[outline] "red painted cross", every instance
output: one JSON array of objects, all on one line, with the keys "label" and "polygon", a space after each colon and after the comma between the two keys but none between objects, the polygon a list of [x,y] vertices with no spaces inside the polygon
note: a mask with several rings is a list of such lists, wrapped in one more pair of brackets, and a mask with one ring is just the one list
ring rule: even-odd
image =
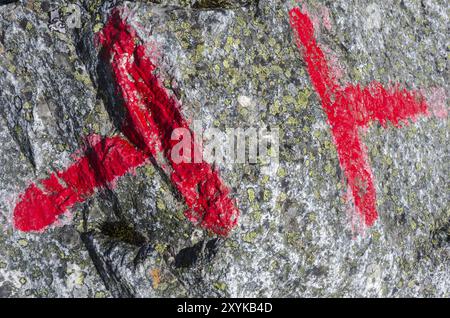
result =
[{"label": "red painted cross", "polygon": [[[58,216],[77,203],[83,201],[94,193],[96,189],[111,185],[119,177],[123,175],[131,169],[143,164],[151,156],[169,177],[172,183],[184,200],[188,208],[185,214],[189,220],[219,235],[226,235],[237,223],[239,212],[229,194],[229,189],[224,185],[217,172],[208,163],[177,163],[172,160],[171,155],[172,148],[179,142],[171,139],[172,132],[177,128],[189,129],[189,125],[182,115],[177,100],[170,96],[153,73],[156,68],[146,55],[144,45],[141,45],[135,30],[122,19],[120,11],[115,9],[106,26],[99,35],[103,55],[111,64],[112,72],[127,111],[127,117],[122,131],[129,141],[119,137],[106,138],[98,142],[94,142],[84,151],[86,155],[64,171],[53,173],[49,178],[40,181],[38,185],[31,184],[22,195],[14,211],[14,223],[16,228],[23,231],[39,231],[58,220]],[[197,147],[193,140],[192,144],[193,150]]]},{"label": "red painted cross", "polygon": [[381,83],[373,82],[366,88],[362,88],[358,85],[340,86],[332,75],[324,54],[315,39],[313,24],[307,14],[301,12],[299,8],[295,8],[290,11],[290,23],[296,34],[298,47],[302,52],[307,65],[307,69],[312,83],[321,100],[324,111],[327,115],[338,154],[340,164],[346,176],[355,203],[355,207],[367,226],[372,226],[378,216],[376,208],[376,195],[372,172],[368,159],[365,146],[361,141],[358,134],[358,128],[367,126],[373,121],[379,121],[384,128],[388,120],[395,126],[400,128],[400,122],[407,124],[409,119],[414,120],[419,115],[428,115],[428,107],[423,97],[419,92],[402,89],[398,84],[385,89]]}]

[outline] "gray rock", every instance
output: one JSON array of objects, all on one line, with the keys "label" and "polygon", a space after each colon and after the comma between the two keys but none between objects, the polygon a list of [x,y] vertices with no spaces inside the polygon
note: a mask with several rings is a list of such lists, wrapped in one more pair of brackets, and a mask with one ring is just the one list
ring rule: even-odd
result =
[{"label": "gray rock", "polygon": [[[362,135],[376,179],[379,219],[372,228],[361,230],[344,202],[345,186],[326,117],[311,84],[301,55],[295,45],[287,14],[297,1],[262,0],[256,1],[74,1],[17,1],[0,7],[0,297],[163,297],[186,296],[293,297],[317,296],[448,297],[450,289],[448,175],[448,118],[427,117],[401,129],[374,124]],[[101,69],[102,62],[93,35],[103,27],[112,9],[119,5],[130,10],[128,22],[135,27],[143,41],[154,44],[159,54],[159,72],[166,85],[182,102],[184,117],[202,120],[204,127],[232,128],[262,125],[280,128],[280,167],[266,174],[260,165],[240,164],[219,164],[222,177],[231,188],[241,213],[239,224],[227,238],[219,238],[191,224],[183,215],[185,206],[158,168],[148,164],[119,179],[114,189],[104,189],[72,209],[70,214],[42,233],[23,233],[13,228],[12,213],[19,196],[30,182],[45,178],[51,171],[64,169],[90,133],[108,136],[120,134],[113,82]],[[316,35],[332,61],[342,69],[342,81],[366,85],[375,79],[383,83],[398,82],[409,88],[422,88],[430,95],[436,87],[448,93],[448,18],[447,1],[304,1],[310,12],[322,26]]]}]

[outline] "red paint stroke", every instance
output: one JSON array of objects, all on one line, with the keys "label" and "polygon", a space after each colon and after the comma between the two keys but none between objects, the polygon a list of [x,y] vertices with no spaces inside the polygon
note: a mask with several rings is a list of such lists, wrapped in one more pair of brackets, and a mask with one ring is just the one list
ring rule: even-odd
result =
[{"label": "red paint stroke", "polygon": [[377,121],[385,128],[388,120],[396,127],[400,127],[401,122],[408,126],[408,120],[415,120],[418,115],[428,115],[428,107],[422,94],[416,91],[408,91],[397,85],[386,88],[378,82],[373,82],[363,89],[358,85],[349,85],[342,87],[333,75],[322,50],[317,43],[314,34],[314,26],[308,15],[301,12],[300,8],[294,8],[289,13],[291,26],[295,32],[297,44],[303,54],[312,83],[321,100],[323,108],[327,115],[338,154],[339,160],[352,193],[356,209],[368,227],[373,225],[378,216],[376,208],[376,194],[373,174],[368,160],[366,147],[359,139],[358,128],[366,127],[373,121]]},{"label": "red paint stroke", "polygon": [[[236,225],[239,213],[229,195],[230,191],[223,183],[218,174],[208,163],[175,163],[171,158],[171,150],[179,142],[171,139],[172,131],[177,128],[191,129],[183,117],[177,102],[160,83],[158,77],[152,73],[157,69],[146,54],[146,50],[135,30],[122,19],[119,10],[114,10],[108,22],[99,35],[103,55],[111,64],[118,90],[122,97],[127,111],[127,118],[122,128],[122,132],[139,150],[130,146],[125,147],[122,140],[119,149],[113,146],[106,156],[102,149],[94,148],[93,155],[76,163],[63,173],[59,173],[41,182],[44,187],[44,191],[33,185],[28,188],[14,211],[16,227],[24,231],[39,230],[56,221],[56,217],[76,203],[93,194],[95,189],[102,186],[125,173],[130,168],[141,164],[145,158],[152,156],[169,177],[189,208],[185,213],[188,219],[204,228],[212,231],[219,235],[228,235],[230,230]],[[92,159],[97,164],[91,172]],[[66,184],[61,185],[57,177]],[[199,147],[193,143],[192,148]],[[100,179],[95,178],[100,173]]]},{"label": "red paint stroke", "polygon": [[[210,165],[204,162],[200,163],[174,163],[171,155],[172,149],[179,141],[171,139],[172,132],[178,128],[190,129],[180,110],[177,100],[169,95],[167,91],[160,83],[158,78],[154,73],[156,67],[147,55],[145,47],[137,35],[135,30],[122,19],[119,10],[115,10],[107,24],[99,35],[99,40],[102,46],[105,57],[110,61],[115,78],[129,116],[127,123],[123,128],[123,133],[144,152],[158,160],[158,153],[162,153],[165,159],[160,165],[170,176],[172,182],[184,199],[189,209],[185,213],[188,219],[195,223],[220,235],[226,235],[237,223],[239,212],[230,198],[229,191],[220,178],[218,172],[212,169]],[[195,136],[192,140],[192,149],[198,147],[194,143]]]},{"label": "red paint stroke", "polygon": [[111,185],[119,177],[123,175],[131,169],[139,166],[145,162],[146,156],[127,141],[120,137],[105,138],[93,145],[88,146],[84,151],[85,155],[81,157],[66,170],[53,173],[49,178],[40,181],[38,185],[31,184],[21,196],[19,202],[14,209],[14,226],[21,231],[40,231],[57,221],[59,216],[75,204],[83,201],[94,193],[95,189]]}]

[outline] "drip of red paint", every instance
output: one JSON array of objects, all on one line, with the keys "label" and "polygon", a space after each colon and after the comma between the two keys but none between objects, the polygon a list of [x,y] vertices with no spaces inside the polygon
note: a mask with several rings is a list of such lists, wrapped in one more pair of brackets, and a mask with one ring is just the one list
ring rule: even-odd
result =
[{"label": "drip of red paint", "polygon": [[104,139],[94,145],[90,145],[84,150],[85,155],[80,158],[66,170],[53,173],[49,178],[40,181],[38,185],[31,184],[21,196],[14,210],[14,226],[21,231],[37,231],[41,230],[57,221],[58,217],[75,204],[83,201],[94,193],[95,189],[107,186],[113,183],[117,177],[124,175],[127,171],[144,163],[146,156],[127,141],[119,137],[113,137]]},{"label": "drip of red paint", "polygon": [[[65,171],[54,174],[48,179],[41,181],[42,190],[32,184],[21,197],[14,211],[15,226],[22,231],[40,230],[56,221],[57,217],[77,202],[81,202],[94,193],[95,189],[103,186],[126,173],[128,169],[135,167],[143,163],[145,158],[152,156],[169,176],[175,187],[183,197],[188,207],[185,215],[193,222],[220,235],[227,235],[237,223],[239,212],[229,196],[229,189],[224,185],[217,172],[206,163],[175,163],[171,158],[171,150],[179,141],[170,139],[175,128],[190,129],[181,113],[177,101],[171,97],[153,73],[156,68],[146,55],[144,46],[136,44],[140,41],[134,29],[121,19],[120,10],[114,10],[106,26],[98,36],[103,48],[103,54],[110,62],[119,93],[122,95],[127,113],[127,118],[122,128],[123,134],[140,150],[137,150],[120,138],[109,138],[90,149],[88,154]],[[193,149],[198,145],[192,144]]]},{"label": "drip of red paint", "polygon": [[396,85],[386,89],[382,84],[374,82],[364,89],[359,86],[348,85],[344,87],[340,86],[331,72],[324,54],[316,41],[314,34],[314,28],[310,18],[297,7],[290,11],[290,23],[297,36],[297,45],[302,52],[307,65],[307,69],[313,85],[321,100],[323,108],[327,115],[339,157],[340,164],[344,172],[353,195],[356,208],[367,226],[373,225],[378,215],[376,209],[376,195],[373,175],[368,159],[365,145],[360,140],[358,133],[358,127],[366,127],[373,121],[379,121],[384,128],[388,120],[395,126],[400,128],[400,121],[407,125],[409,120],[414,120],[419,115],[428,115],[428,107],[422,95],[416,91],[408,91]]}]

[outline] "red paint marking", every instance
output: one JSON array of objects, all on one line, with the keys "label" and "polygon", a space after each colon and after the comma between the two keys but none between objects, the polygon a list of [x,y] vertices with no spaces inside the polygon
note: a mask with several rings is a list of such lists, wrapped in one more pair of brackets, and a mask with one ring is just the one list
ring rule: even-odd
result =
[{"label": "red paint marking", "polygon": [[83,201],[94,193],[95,189],[103,187],[113,183],[115,179],[123,175],[128,171],[144,163],[146,156],[127,141],[119,137],[113,137],[104,139],[86,149],[85,154],[66,170],[51,174],[49,178],[40,181],[39,186],[31,184],[21,196],[19,202],[14,209],[14,226],[21,231],[40,231],[57,221],[58,217],[75,204]]},{"label": "red paint marking", "polygon": [[303,53],[312,84],[321,99],[323,108],[327,115],[337,150],[341,167],[344,171],[354,199],[356,208],[367,226],[372,226],[378,216],[376,209],[376,193],[374,185],[374,179],[367,155],[365,146],[360,140],[358,133],[358,128],[367,126],[373,121],[379,121],[384,128],[389,120],[396,127],[400,127],[401,122],[407,125],[409,120],[415,120],[418,115],[428,115],[428,107],[422,95],[416,91],[408,91],[396,85],[386,89],[380,83],[374,82],[365,88],[352,85],[340,86],[330,70],[324,54],[315,39],[313,23],[307,14],[302,13],[299,8],[295,8],[290,11],[290,23],[297,36],[297,45]]},{"label": "red paint marking", "polygon": [[[164,155],[167,165],[162,162],[161,167],[169,174],[173,183],[184,199],[189,208],[185,213],[190,220],[220,235],[226,235],[236,225],[239,212],[229,197],[229,189],[224,185],[217,172],[208,163],[175,163],[171,157],[172,148],[179,142],[171,140],[171,135],[174,129],[179,128],[189,129],[189,125],[181,113],[177,101],[169,95],[159,82],[158,78],[152,72],[157,68],[146,55],[144,45],[138,44],[140,41],[134,29],[121,19],[120,13],[117,9],[112,15],[108,23],[99,35],[99,39],[104,49],[105,57],[112,60],[111,64],[118,86],[123,97],[129,116],[128,124],[123,129],[125,135],[137,145],[143,151],[158,160],[158,151]],[[198,147],[192,143],[193,148]]]},{"label": "red paint marking", "polygon": [[[122,147],[116,159],[101,168],[104,177],[97,181],[89,169],[89,159],[83,160],[69,168],[64,174],[67,187],[61,187],[54,176],[41,182],[51,194],[46,194],[33,185],[29,187],[15,210],[15,223],[18,228],[24,230],[38,230],[56,220],[56,216],[62,213],[75,203],[92,194],[95,188],[103,185],[102,179],[108,181],[125,173],[128,168],[142,163],[144,157],[152,156],[169,176],[175,187],[183,197],[189,209],[184,213],[191,221],[220,235],[226,235],[237,223],[239,212],[229,196],[229,189],[224,185],[217,172],[206,163],[175,163],[171,158],[171,149],[179,142],[170,140],[173,129],[180,128],[189,129],[189,125],[183,117],[177,101],[171,97],[153,73],[156,67],[146,55],[145,46],[141,44],[135,30],[122,19],[119,11],[115,10],[99,37],[103,50],[104,57],[111,61],[111,65],[118,89],[124,100],[124,105],[128,111],[127,120],[122,128],[124,134],[139,150],[129,147]],[[87,172],[88,179],[79,179]],[[198,147],[193,143],[191,147]],[[122,164],[116,167],[116,163]]]}]

